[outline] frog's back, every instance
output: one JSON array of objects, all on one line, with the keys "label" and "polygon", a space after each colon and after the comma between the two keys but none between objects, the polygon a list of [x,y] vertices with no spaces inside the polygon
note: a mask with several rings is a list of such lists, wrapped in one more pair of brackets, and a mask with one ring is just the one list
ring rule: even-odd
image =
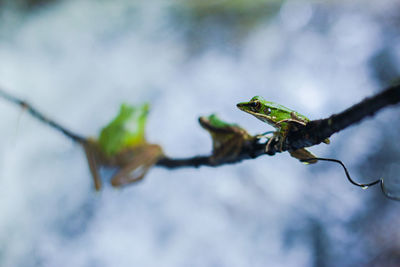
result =
[{"label": "frog's back", "polygon": [[291,109],[277,103],[265,100],[265,99],[260,96],[256,96],[251,99],[252,101],[257,100],[259,101],[271,109],[271,116],[275,116],[278,120],[282,120],[291,118],[293,113],[298,119],[307,122],[310,120],[307,117]]},{"label": "frog's back", "polygon": [[282,105],[272,102],[268,101],[265,101],[271,109],[274,109],[278,111],[283,111],[281,112],[287,113],[289,114],[293,112],[296,113],[295,111]]}]

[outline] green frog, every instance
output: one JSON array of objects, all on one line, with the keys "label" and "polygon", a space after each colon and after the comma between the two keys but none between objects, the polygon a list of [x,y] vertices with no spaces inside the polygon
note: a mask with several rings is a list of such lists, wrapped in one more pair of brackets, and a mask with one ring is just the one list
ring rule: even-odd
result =
[{"label": "green frog", "polygon": [[[295,111],[276,103],[268,101],[259,96],[255,96],[250,101],[238,103],[237,107],[241,110],[250,114],[262,121],[267,123],[276,129],[273,136],[267,143],[266,150],[268,150],[272,140],[276,137],[279,138],[281,151],[283,143],[291,127],[296,125],[299,127],[304,127],[310,120],[305,116]],[[304,148],[302,148],[295,151],[290,151],[290,155],[300,160],[304,160],[308,158],[316,158],[313,154]],[[327,144],[331,142],[326,138],[323,142]],[[312,160],[307,163],[316,163],[318,160]]]}]

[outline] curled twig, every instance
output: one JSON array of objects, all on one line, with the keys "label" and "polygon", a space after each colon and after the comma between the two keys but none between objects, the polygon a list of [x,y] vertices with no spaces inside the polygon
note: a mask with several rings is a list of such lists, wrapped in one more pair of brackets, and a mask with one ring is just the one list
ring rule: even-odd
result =
[{"label": "curled twig", "polygon": [[326,158],[320,158],[316,157],[314,158],[304,159],[299,161],[307,163],[308,162],[317,160],[334,162],[340,164],[343,168],[346,176],[349,182],[354,185],[363,189],[366,189],[379,183],[382,191],[385,196],[393,200],[395,200],[400,201],[400,197],[398,197],[394,196],[387,191],[384,185],[384,178],[380,178],[369,183],[359,183],[352,179],[348,170],[342,161],[336,159]]},{"label": "curled twig", "polygon": [[356,186],[363,188],[361,189],[366,189],[371,186],[378,184],[381,180],[381,179],[376,180],[372,182],[364,184],[365,183],[359,183],[353,180],[350,175],[346,167],[342,161],[336,159],[326,158],[322,158],[314,157],[316,158],[312,158],[300,160],[302,162],[307,162],[317,160],[334,162],[340,164],[343,168],[345,172],[346,176],[350,183],[351,183]]}]

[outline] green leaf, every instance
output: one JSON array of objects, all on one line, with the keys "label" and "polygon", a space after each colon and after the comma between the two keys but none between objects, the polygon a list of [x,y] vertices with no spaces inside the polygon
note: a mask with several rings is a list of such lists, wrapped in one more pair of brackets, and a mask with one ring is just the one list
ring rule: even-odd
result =
[{"label": "green leaf", "polygon": [[118,115],[105,127],[101,131],[99,139],[99,143],[104,153],[108,156],[112,156],[127,148],[136,146],[136,145],[145,143],[145,126],[149,109],[149,103],[138,106],[131,106],[127,104],[122,104]]}]

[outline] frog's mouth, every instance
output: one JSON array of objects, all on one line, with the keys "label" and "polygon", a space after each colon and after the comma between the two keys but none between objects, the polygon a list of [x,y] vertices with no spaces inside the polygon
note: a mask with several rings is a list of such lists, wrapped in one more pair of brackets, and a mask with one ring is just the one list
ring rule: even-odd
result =
[{"label": "frog's mouth", "polygon": [[258,114],[256,112],[252,111],[253,103],[245,102],[240,102],[242,103],[238,103],[237,106],[239,109],[250,114],[254,115]]},{"label": "frog's mouth", "polygon": [[260,120],[265,122],[268,123],[272,123],[272,122],[268,116],[261,114],[252,110],[252,108],[254,104],[250,102],[242,102],[237,104],[237,107],[241,110],[254,116]]},{"label": "frog's mouth", "polygon": [[237,106],[239,109],[242,109],[243,106],[244,108],[245,104],[244,102],[240,102],[242,103],[238,103]]},{"label": "frog's mouth", "polygon": [[247,102],[240,102],[242,103],[238,103],[237,106],[239,109],[246,112],[251,111],[245,108],[247,107],[250,107],[249,103]]}]

